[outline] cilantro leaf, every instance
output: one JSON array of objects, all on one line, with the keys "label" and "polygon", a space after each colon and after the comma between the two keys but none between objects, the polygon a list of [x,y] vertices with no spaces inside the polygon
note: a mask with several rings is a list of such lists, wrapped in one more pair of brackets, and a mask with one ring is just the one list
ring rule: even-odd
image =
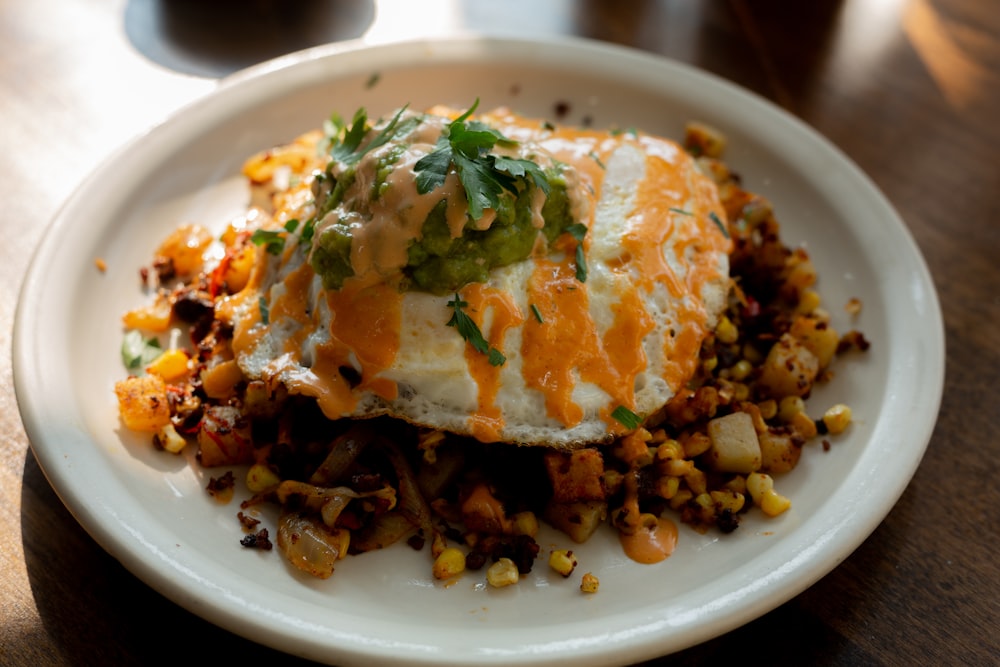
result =
[{"label": "cilantro leaf", "polygon": [[454,299],[446,304],[454,310],[452,316],[446,324],[456,328],[461,336],[477,351],[483,354],[487,354],[491,365],[496,366],[504,365],[506,358],[497,348],[491,348],[474,321],[462,310],[469,305],[456,293]]},{"label": "cilantro leaf", "polygon": [[636,414],[624,406],[619,405],[612,411],[611,416],[628,429],[633,430],[639,427],[643,420]]},{"label": "cilantro leaf", "polygon": [[144,372],[145,367],[157,358],[164,352],[159,341],[156,337],[145,339],[139,330],[131,330],[125,334],[121,348],[121,354],[123,362],[127,370],[132,371]]},{"label": "cilantro leaf", "polygon": [[269,324],[269,305],[267,300],[264,296],[260,296],[258,300],[258,306],[260,314],[261,319],[261,323],[266,326]]},{"label": "cilantro leaf", "polygon": [[581,283],[586,282],[588,271],[585,255],[583,249],[583,240],[588,230],[586,226],[580,223],[575,223],[568,226],[564,231],[570,234],[577,242],[575,254],[576,272],[576,278]]},{"label": "cilantro leaf", "polygon": [[283,233],[275,230],[256,229],[250,237],[250,241],[256,245],[260,245],[264,246],[267,252],[273,255],[279,255],[284,248],[285,240]]},{"label": "cilantro leaf", "polygon": [[498,144],[510,146],[517,144],[480,121],[467,121],[479,104],[478,98],[469,109],[446,126],[432,151],[418,160],[414,167],[418,192],[422,195],[442,186],[453,166],[465,191],[471,219],[477,220],[481,218],[485,209],[498,207],[501,195],[506,191],[516,194],[518,180],[529,179],[547,195],[550,191],[549,179],[539,165],[530,160],[495,155],[489,152]]},{"label": "cilantro leaf", "polygon": [[722,233],[726,239],[730,238],[729,232],[726,226],[714,211],[709,213],[709,217],[716,225]]},{"label": "cilantro leaf", "polygon": [[517,159],[500,156],[496,156],[494,162],[494,168],[500,171],[505,172],[516,177],[523,177],[530,176],[535,184],[540,189],[547,195],[550,193],[551,189],[547,178],[543,170],[536,163],[526,159]]},{"label": "cilantro leaf", "polygon": [[418,160],[414,167],[416,174],[416,185],[419,194],[425,194],[443,185],[449,171],[452,160],[452,152],[447,138],[443,135],[438,141],[434,150]]},{"label": "cilantro leaf", "polygon": [[499,205],[499,196],[506,189],[493,173],[488,162],[468,158],[460,154],[454,154],[452,159],[466,194],[470,216],[474,219],[480,219],[483,215],[484,209],[495,208]]},{"label": "cilantro leaf", "polygon": [[[334,138],[331,153],[333,159],[346,162],[357,150],[367,131],[367,111],[363,108],[359,108],[355,113],[351,125],[347,127],[340,123],[338,129],[346,129],[342,139]],[[334,126],[338,127],[338,122],[334,120]]]},{"label": "cilantro leaf", "polygon": [[332,158],[347,165],[352,165],[358,162],[369,152],[383,145],[399,134],[410,131],[420,122],[420,118],[413,116],[400,123],[400,120],[408,105],[403,105],[387,125],[366,145],[364,149],[360,149],[360,145],[369,130],[367,112],[363,107],[356,112],[351,125],[344,133],[343,139],[334,139],[331,154]]}]

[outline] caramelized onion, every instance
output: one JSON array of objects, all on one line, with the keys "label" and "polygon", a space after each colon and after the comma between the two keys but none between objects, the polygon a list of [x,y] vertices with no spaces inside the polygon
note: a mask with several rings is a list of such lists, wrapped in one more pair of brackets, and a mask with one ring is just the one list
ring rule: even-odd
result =
[{"label": "caramelized onion", "polygon": [[350,534],[345,530],[328,530],[321,521],[297,512],[290,512],[282,515],[279,520],[277,542],[279,549],[291,564],[302,571],[319,578],[326,579],[332,575],[336,561],[346,555]]}]

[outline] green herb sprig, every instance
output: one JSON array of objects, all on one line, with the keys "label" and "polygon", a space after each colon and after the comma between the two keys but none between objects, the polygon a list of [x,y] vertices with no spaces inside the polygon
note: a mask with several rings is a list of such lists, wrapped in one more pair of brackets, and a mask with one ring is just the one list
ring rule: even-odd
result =
[{"label": "green herb sprig", "polygon": [[256,245],[263,246],[269,254],[276,255],[280,255],[284,248],[286,240],[287,233],[294,233],[300,222],[296,219],[289,219],[284,226],[284,232],[277,230],[270,230],[258,229],[254,231],[249,240]]},{"label": "green herb sprig", "polygon": [[506,358],[497,348],[492,348],[483,336],[477,324],[464,312],[464,308],[468,307],[468,302],[464,301],[456,292],[453,300],[449,301],[447,305],[454,311],[446,326],[454,326],[463,338],[477,351],[488,356],[490,365],[499,366],[505,364]]},{"label": "green herb sprig", "polygon": [[576,277],[578,281],[582,283],[586,281],[588,274],[588,269],[583,248],[583,240],[588,230],[586,226],[580,223],[575,223],[568,226],[565,230],[568,233],[577,241],[575,256],[576,270]]},{"label": "green herb sprig", "polygon": [[633,430],[639,427],[643,420],[635,413],[624,406],[619,405],[612,411],[611,416],[629,430]]},{"label": "green herb sprig", "polygon": [[139,330],[131,330],[125,334],[121,348],[121,357],[127,370],[140,374],[144,373],[145,368],[164,352],[158,339],[154,337],[144,338]]},{"label": "green herb sprig", "polygon": [[432,151],[417,161],[414,167],[417,189],[420,194],[426,194],[442,185],[453,166],[465,191],[471,217],[475,220],[482,218],[485,209],[496,209],[499,205],[499,197],[505,191],[516,193],[518,179],[530,178],[546,195],[551,191],[547,176],[539,165],[531,160],[506,157],[489,153],[497,144],[510,145],[516,144],[496,130],[478,121],[467,121],[479,105],[478,98],[469,109],[446,126]]}]

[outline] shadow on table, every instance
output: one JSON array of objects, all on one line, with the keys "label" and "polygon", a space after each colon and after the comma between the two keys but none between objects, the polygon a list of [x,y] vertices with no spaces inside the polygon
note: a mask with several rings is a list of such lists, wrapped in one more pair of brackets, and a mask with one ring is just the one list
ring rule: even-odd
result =
[{"label": "shadow on table", "polygon": [[123,17],[125,34],[135,48],[151,61],[174,71],[210,78],[222,77],[254,64],[291,52],[325,43],[354,39],[363,35],[375,18],[374,0],[318,0],[311,2],[286,2],[274,0],[128,0]]},{"label": "shadow on table", "polygon": [[202,619],[167,599],[138,579],[93,540],[57,498],[31,451],[27,452],[22,481],[21,510],[21,535],[27,577],[41,622],[37,624],[10,622],[0,629],[0,663],[14,665],[36,664],[57,667],[83,665],[114,665],[119,666],[169,664],[197,657],[208,665],[275,664],[290,667],[311,667],[312,663],[245,640]]}]

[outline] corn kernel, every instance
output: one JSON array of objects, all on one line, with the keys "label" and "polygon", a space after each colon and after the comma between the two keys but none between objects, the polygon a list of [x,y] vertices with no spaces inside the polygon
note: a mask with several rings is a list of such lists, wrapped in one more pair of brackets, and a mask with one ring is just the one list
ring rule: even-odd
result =
[{"label": "corn kernel", "polygon": [[735,514],[742,510],[745,503],[745,498],[743,494],[727,490],[713,490],[709,494],[718,510],[728,510]]},{"label": "corn kernel", "polygon": [[734,380],[741,381],[748,377],[752,370],[752,364],[745,359],[741,359],[729,369],[729,377]]},{"label": "corn kernel", "polygon": [[486,577],[489,584],[494,587],[503,587],[515,584],[519,581],[519,573],[516,565],[510,558],[502,557],[488,568]]},{"label": "corn kernel", "polygon": [[704,494],[707,490],[707,481],[705,473],[701,470],[694,468],[689,472],[683,476],[684,480],[690,490],[696,494]]},{"label": "corn kernel", "polygon": [[778,515],[790,508],[791,504],[790,499],[777,493],[772,489],[764,494],[761,503],[761,508],[766,515],[773,517]]},{"label": "corn kernel", "polygon": [[577,566],[578,562],[572,551],[568,550],[554,550],[551,554],[549,560],[549,566],[554,570],[564,577],[569,577]]},{"label": "corn kernel", "polygon": [[701,455],[708,451],[712,445],[712,440],[706,433],[694,432],[684,440],[683,447],[683,457],[690,459]]},{"label": "corn kernel", "polygon": [[680,478],[676,477],[662,477],[658,480],[657,489],[658,495],[664,499],[669,500],[677,494],[680,486]]},{"label": "corn kernel", "polygon": [[759,364],[764,361],[765,358],[757,347],[750,343],[746,343],[742,348],[741,352],[742,354],[742,358],[753,364]]},{"label": "corn kernel", "polygon": [[694,495],[689,489],[681,489],[670,499],[669,503],[672,510],[677,510],[684,506],[688,502],[689,502]]},{"label": "corn kernel", "polygon": [[448,547],[443,550],[434,561],[432,569],[434,577],[439,580],[444,580],[456,576],[464,571],[466,566],[466,561],[464,553],[456,547]]},{"label": "corn kernel", "polygon": [[731,344],[737,342],[739,335],[739,330],[728,317],[722,316],[716,328],[716,338],[721,342],[725,344]]},{"label": "corn kernel", "polygon": [[751,498],[756,505],[760,504],[765,492],[773,490],[773,480],[769,475],[762,473],[751,473],[746,476],[746,486]]},{"label": "corn kernel", "polygon": [[805,402],[801,397],[792,395],[783,397],[778,405],[778,410],[777,415],[780,420],[787,423],[792,421],[795,415],[801,413],[805,412]]},{"label": "corn kernel", "polygon": [[799,434],[807,440],[816,436],[818,431],[815,421],[804,412],[801,412],[794,415],[789,422],[789,425]]},{"label": "corn kernel", "polygon": [[537,518],[533,512],[529,511],[515,513],[511,518],[512,532],[515,535],[521,535],[534,537],[538,534],[539,524]]},{"label": "corn kernel", "polygon": [[583,575],[580,587],[581,591],[585,593],[597,593],[599,586],[599,581],[597,577],[591,573],[588,572]]},{"label": "corn kernel", "polygon": [[761,417],[766,420],[772,419],[776,416],[778,411],[777,402],[773,399],[768,399],[757,404]]},{"label": "corn kernel", "polygon": [[669,439],[658,445],[656,452],[656,458],[661,461],[666,460],[683,459],[684,452],[679,442],[673,439]]},{"label": "corn kernel", "polygon": [[807,288],[802,290],[799,301],[796,307],[797,312],[807,314],[812,312],[818,308],[821,304],[821,300],[820,296],[816,290],[811,288]]},{"label": "corn kernel", "polygon": [[248,490],[254,493],[260,493],[269,489],[277,486],[281,481],[280,477],[268,466],[262,463],[258,463],[251,466],[248,471],[246,482]]},{"label": "corn kernel", "polygon": [[172,423],[168,423],[160,428],[155,437],[156,444],[164,450],[174,454],[180,453],[188,442],[177,432]]},{"label": "corn kernel", "polygon": [[695,466],[693,461],[680,459],[669,459],[662,468],[664,473],[667,475],[677,477],[681,477],[695,470]]},{"label": "corn kernel", "polygon": [[183,350],[177,349],[172,349],[166,351],[154,360],[147,366],[146,371],[151,374],[161,377],[165,382],[170,383],[176,382],[184,377],[188,374],[188,356]]},{"label": "corn kernel", "polygon": [[829,433],[834,434],[842,433],[850,423],[852,419],[852,412],[850,407],[844,404],[836,404],[827,410],[822,417],[823,422]]}]

